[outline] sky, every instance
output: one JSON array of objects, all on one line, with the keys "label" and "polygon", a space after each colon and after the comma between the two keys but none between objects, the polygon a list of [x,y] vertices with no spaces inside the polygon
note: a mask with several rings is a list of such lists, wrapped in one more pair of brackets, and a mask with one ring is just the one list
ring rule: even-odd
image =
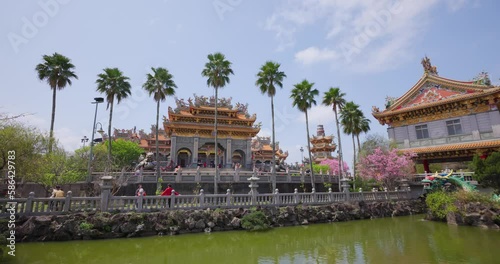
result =
[{"label": "sky", "polygon": [[[214,93],[201,75],[208,54],[221,51],[232,64],[234,75],[230,76],[230,83],[218,92],[220,97],[232,97],[232,102],[249,103],[249,114],[257,113],[257,122],[262,122],[261,136],[271,136],[271,100],[255,86],[256,74],[267,60],[278,62],[287,76],[275,97],[275,117],[276,138],[282,149],[289,152],[288,163],[301,160],[300,146],[307,147],[305,115],[292,106],[290,94],[295,84],[307,78],[321,94],[316,99],[318,104],[309,111],[309,127],[311,135],[316,134],[316,125],[324,125],[326,134],[337,135],[332,108],[320,105],[324,94],[331,87],[339,87],[346,95],[346,100],[355,102],[371,121],[369,134],[378,134],[387,138],[387,127],[379,124],[371,114],[372,105],[384,109],[385,97],[400,97],[424,75],[420,60],[427,55],[442,77],[465,81],[471,80],[482,71],[488,71],[493,84],[499,85],[500,71],[500,31],[497,17],[500,10],[500,2],[493,0],[352,0],[348,1],[334,0],[207,0],[98,1],[54,0],[24,1],[3,1],[0,11],[0,78],[0,113],[15,115],[27,113],[21,120],[48,132],[50,125],[52,93],[48,85],[37,78],[35,68],[45,54],[61,53],[71,59],[79,78],[73,84],[58,92],[54,134],[67,151],[72,151],[82,146],[82,136],[91,137],[95,106],[91,103],[94,97],[103,96],[96,91],[96,76],[108,67],[118,67],[131,81],[132,95],[115,106],[112,127],[122,129],[144,129],[147,133],[155,122],[156,102],[141,89],[150,67],[166,67],[174,77],[177,97],[186,99],[194,94],[210,96]],[[342,135],[341,140],[346,161],[352,166],[353,147],[351,136]],[[100,104],[97,119],[107,131],[109,115],[104,104]],[[167,115],[168,106],[175,106],[174,98],[168,98],[161,106],[161,115]]]}]

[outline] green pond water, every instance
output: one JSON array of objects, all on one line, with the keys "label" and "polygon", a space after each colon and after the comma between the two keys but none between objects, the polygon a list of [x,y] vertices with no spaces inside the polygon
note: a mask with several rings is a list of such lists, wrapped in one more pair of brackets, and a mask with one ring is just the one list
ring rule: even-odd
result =
[{"label": "green pond water", "polygon": [[104,240],[38,243],[17,243],[16,257],[8,257],[3,263],[42,264],[51,264],[62,263],[66,264],[91,263],[120,264],[145,263],[201,263],[205,264],[216,263],[404,263],[500,263],[500,232],[471,227],[448,226],[444,223],[422,221],[423,215],[414,216],[368,220],[278,228],[265,232],[254,232],[240,231],[188,234],[173,236]]}]

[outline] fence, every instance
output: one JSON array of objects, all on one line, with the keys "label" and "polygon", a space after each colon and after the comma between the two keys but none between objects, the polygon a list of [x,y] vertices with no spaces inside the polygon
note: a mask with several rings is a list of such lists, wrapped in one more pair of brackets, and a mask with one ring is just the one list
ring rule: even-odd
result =
[{"label": "fence", "polygon": [[234,194],[228,189],[226,194],[205,194],[202,189],[198,195],[146,196],[111,196],[110,192],[112,177],[103,177],[101,197],[73,197],[70,190],[64,198],[40,198],[34,197],[34,193],[30,193],[29,198],[0,199],[0,217],[7,217],[14,214],[23,215],[51,215],[81,212],[150,212],[166,210],[215,208],[246,208],[256,206],[285,206],[302,204],[311,205],[319,205],[343,202],[378,201],[402,200],[415,198],[407,187],[399,191],[369,192],[350,193],[347,188],[342,192],[334,192],[330,189],[326,192],[321,192],[301,193],[296,189],[294,193],[281,193],[277,190],[273,193],[259,194],[256,190],[258,186],[254,180],[250,186],[251,190],[249,194]]},{"label": "fence", "polygon": [[[188,169],[175,172],[166,171],[161,172],[160,177],[163,182],[180,183],[210,183],[214,181],[215,169]],[[248,182],[247,178],[254,176],[259,176],[259,182],[272,182],[272,172],[256,172],[237,169],[223,169],[219,171],[219,177],[218,182],[222,183],[237,182]],[[103,175],[110,175],[116,178],[122,178],[124,182],[131,183],[156,183],[158,180],[157,173],[153,171],[139,171],[137,172],[113,172],[115,173],[93,172],[92,177],[93,181],[99,181]],[[285,172],[276,172],[276,183],[310,183],[311,179],[310,174],[303,171],[289,171]],[[333,175],[329,173],[314,173],[314,183],[338,183],[339,179],[338,175]]]}]

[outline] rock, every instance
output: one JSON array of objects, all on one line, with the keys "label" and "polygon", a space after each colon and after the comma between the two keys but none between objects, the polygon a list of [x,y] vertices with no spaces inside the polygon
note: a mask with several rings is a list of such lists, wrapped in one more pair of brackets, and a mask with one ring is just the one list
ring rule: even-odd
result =
[{"label": "rock", "polygon": [[204,220],[200,219],[201,220],[196,221],[195,225],[194,225],[196,229],[204,229],[206,225],[205,224]]},{"label": "rock", "polygon": [[306,220],[308,219],[304,219],[301,223],[301,225],[307,225],[310,223]]},{"label": "rock", "polygon": [[230,225],[230,226],[238,228],[242,227],[241,226],[241,219],[240,219],[236,217],[234,217],[231,222]]},{"label": "rock", "polygon": [[127,234],[134,232],[136,232],[135,231],[137,227],[136,225],[130,222],[126,222],[120,226],[120,232]]}]

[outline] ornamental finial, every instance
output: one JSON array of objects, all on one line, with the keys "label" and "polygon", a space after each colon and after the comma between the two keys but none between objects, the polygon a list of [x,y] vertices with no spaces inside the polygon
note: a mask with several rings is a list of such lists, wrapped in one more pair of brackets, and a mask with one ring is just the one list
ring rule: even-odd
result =
[{"label": "ornamental finial", "polygon": [[436,66],[432,66],[432,65],[429,58],[426,56],[422,59],[421,64],[423,65],[424,71],[424,72],[429,74],[438,75],[437,68]]}]

